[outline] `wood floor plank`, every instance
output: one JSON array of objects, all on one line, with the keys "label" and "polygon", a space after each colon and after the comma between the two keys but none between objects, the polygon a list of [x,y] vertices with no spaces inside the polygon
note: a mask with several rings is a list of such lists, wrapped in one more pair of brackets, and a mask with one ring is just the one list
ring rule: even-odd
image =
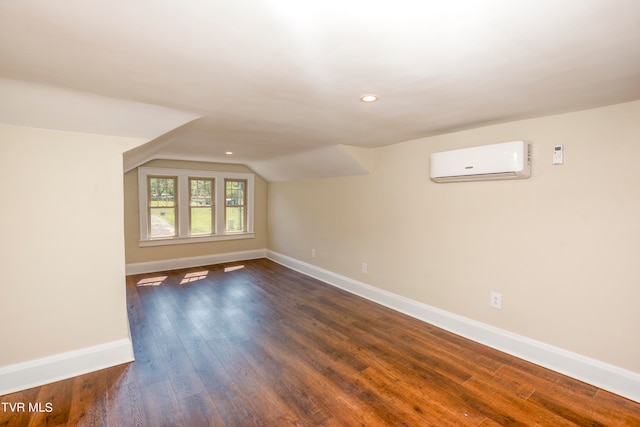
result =
[{"label": "wood floor plank", "polygon": [[[27,425],[30,427],[43,426],[66,426],[70,414],[73,385],[75,379],[68,379],[40,387],[39,392],[35,401],[30,403],[36,404],[40,407],[44,406],[45,410],[38,410],[30,413],[32,414]],[[49,413],[47,405],[50,405],[51,410]]]},{"label": "wood floor plank", "polygon": [[101,371],[105,373],[107,388],[107,425],[111,427],[123,427],[127,426],[136,427],[141,427],[150,425],[147,421],[139,382],[133,368],[137,362],[114,367]]},{"label": "wood floor plank", "polygon": [[[533,424],[555,426],[565,426],[574,425],[572,422],[540,405],[535,404],[512,393],[506,393],[500,385],[500,381],[487,381],[473,377],[467,381],[459,393],[474,409],[501,425],[526,426]],[[478,399],[478,396],[486,396],[482,399]]]},{"label": "wood floor plank", "polygon": [[193,394],[185,398],[182,407],[182,411],[183,417],[187,426],[206,426],[225,427],[227,424],[222,416],[219,412],[213,400],[207,391]]},{"label": "wood floor plank", "polygon": [[58,425],[129,426],[403,426],[611,426],[640,427],[640,404],[505,354],[343,291],[264,259],[127,277],[127,304],[136,361],[29,390],[0,397],[1,402],[52,402],[51,412],[0,412],[0,426]]},{"label": "wood floor plank", "polygon": [[74,378],[69,416],[67,424],[75,426],[107,426],[107,393],[106,376],[99,372],[93,372],[88,374]]},{"label": "wood floor plank", "polygon": [[41,388],[38,387],[2,396],[0,396],[0,400],[3,404],[0,413],[0,427],[11,427],[24,426],[28,425],[31,414],[26,411],[18,410],[18,403],[23,405],[27,402],[36,402]]}]

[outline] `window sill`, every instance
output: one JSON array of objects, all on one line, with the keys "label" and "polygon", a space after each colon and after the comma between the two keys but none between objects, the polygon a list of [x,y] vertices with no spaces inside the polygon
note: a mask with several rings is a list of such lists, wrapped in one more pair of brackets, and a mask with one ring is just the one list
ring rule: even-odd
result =
[{"label": "window sill", "polygon": [[166,238],[161,238],[150,240],[139,240],[139,247],[146,247],[183,244],[200,243],[231,240],[248,239],[256,237],[254,233],[235,233],[231,234],[208,236],[180,237]]}]

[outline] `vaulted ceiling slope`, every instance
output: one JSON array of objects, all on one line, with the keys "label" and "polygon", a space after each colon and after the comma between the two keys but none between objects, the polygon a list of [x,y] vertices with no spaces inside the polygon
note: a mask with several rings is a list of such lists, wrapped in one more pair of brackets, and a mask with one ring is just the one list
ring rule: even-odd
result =
[{"label": "vaulted ceiling slope", "polygon": [[[6,82],[22,81],[31,90],[39,84],[84,94],[83,102],[94,96],[103,102],[90,120],[85,113],[49,114],[44,106],[32,109],[0,107],[0,121],[44,121],[47,127],[72,127],[75,119],[79,130],[87,132],[87,122],[105,132],[148,134],[151,142],[128,156],[129,168],[154,157],[243,163],[260,170],[269,180],[336,175],[335,164],[341,164],[343,173],[363,173],[362,150],[426,136],[500,122],[571,111],[640,99],[640,2],[636,0],[458,0],[446,1],[402,0],[325,0],[317,3],[294,0],[215,1],[211,0],[67,0],[61,3],[48,0],[9,0],[0,2],[0,77]],[[381,99],[371,105],[358,100],[365,93],[376,93]],[[139,123],[123,125],[127,118],[133,109],[140,115]],[[313,158],[317,153],[328,164],[326,170]]]}]

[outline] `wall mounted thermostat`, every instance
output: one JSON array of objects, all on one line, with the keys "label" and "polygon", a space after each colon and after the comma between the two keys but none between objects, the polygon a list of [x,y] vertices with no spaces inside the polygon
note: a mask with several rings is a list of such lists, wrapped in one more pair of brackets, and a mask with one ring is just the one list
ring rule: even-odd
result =
[{"label": "wall mounted thermostat", "polygon": [[555,165],[562,165],[564,160],[563,151],[563,145],[555,145],[554,147],[552,164]]}]

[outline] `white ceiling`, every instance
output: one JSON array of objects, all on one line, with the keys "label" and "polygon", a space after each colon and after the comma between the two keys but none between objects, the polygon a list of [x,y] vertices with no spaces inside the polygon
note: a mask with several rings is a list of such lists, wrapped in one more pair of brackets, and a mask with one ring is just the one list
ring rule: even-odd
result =
[{"label": "white ceiling", "polygon": [[[523,118],[566,112],[640,99],[640,0],[395,0],[310,0],[75,0],[5,0],[0,3],[0,78],[73,90],[76,97],[82,92],[150,108],[140,119],[150,128],[138,133],[160,137],[130,156],[131,167],[148,158],[166,157],[244,163],[284,180],[304,176],[301,172],[282,173],[283,167],[303,170],[310,153],[351,153],[337,146],[376,147],[430,135]],[[381,101],[368,105],[358,101],[364,93],[377,93]],[[123,110],[104,109],[102,126]],[[86,125],[86,113],[76,119]],[[8,120],[0,107],[0,120]],[[327,175],[316,170],[314,176]]]}]

